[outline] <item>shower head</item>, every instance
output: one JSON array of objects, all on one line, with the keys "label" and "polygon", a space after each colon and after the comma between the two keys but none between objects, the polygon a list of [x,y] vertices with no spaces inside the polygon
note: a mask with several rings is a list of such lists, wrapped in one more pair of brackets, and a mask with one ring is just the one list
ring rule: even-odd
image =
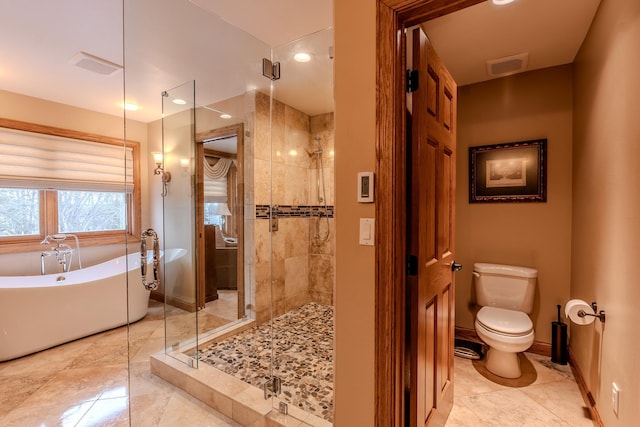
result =
[{"label": "shower head", "polygon": [[319,135],[315,135],[313,139],[316,141],[317,147],[317,151],[313,154],[322,154],[323,152],[323,148],[321,144],[321,139],[322,139]]}]

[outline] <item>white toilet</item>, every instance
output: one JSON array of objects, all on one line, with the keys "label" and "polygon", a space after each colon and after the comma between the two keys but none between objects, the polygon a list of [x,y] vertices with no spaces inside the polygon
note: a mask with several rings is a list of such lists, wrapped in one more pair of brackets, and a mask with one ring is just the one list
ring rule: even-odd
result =
[{"label": "white toilet", "polygon": [[477,303],[482,307],[476,315],[475,328],[478,335],[490,348],[487,354],[486,368],[496,375],[506,378],[517,378],[521,376],[520,364],[517,354],[526,350],[533,344],[534,338],[533,324],[528,315],[532,311],[534,299],[537,274],[537,269],[515,266],[484,263],[474,263],[475,284]]}]

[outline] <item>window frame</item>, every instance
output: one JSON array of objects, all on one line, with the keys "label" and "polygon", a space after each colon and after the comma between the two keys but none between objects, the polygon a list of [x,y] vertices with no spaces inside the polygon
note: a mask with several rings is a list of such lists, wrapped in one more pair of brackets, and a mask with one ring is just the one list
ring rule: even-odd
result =
[{"label": "window frame", "polygon": [[[84,132],[0,118],[0,128],[6,128],[41,134],[57,136],[83,141],[94,142],[131,148],[133,158],[133,191],[126,194],[126,211],[127,225],[125,230],[118,230],[83,232],[73,233],[78,236],[81,246],[98,246],[114,244],[123,244],[133,241],[139,241],[141,226],[141,194],[140,159],[140,142],[132,141]],[[25,236],[0,236],[0,254],[38,251],[42,250],[41,242],[45,236],[58,233],[58,203],[57,190],[40,189],[40,234]],[[125,183],[123,180],[123,192]]]}]

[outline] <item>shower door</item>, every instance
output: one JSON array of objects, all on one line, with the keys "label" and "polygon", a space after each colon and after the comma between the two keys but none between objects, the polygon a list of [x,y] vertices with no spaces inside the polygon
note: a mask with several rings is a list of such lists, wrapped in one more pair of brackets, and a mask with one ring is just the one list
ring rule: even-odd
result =
[{"label": "shower door", "polygon": [[198,358],[184,350],[197,348],[198,341],[198,327],[196,282],[197,276],[195,259],[197,255],[195,233],[195,197],[193,175],[190,168],[194,158],[194,147],[196,125],[195,104],[196,82],[191,81],[161,92],[162,112],[162,172],[156,168],[158,175],[154,175],[156,182],[150,188],[158,189],[162,198],[162,239],[164,251],[163,287],[165,314],[165,353],[190,365],[197,368]]},{"label": "shower door", "polygon": [[322,424],[333,421],[333,303],[334,273],[333,124],[333,95],[332,62],[333,30],[330,28],[292,41],[273,49],[273,61],[279,64],[280,78],[274,80],[271,107],[271,159],[272,164],[271,185],[271,275],[271,302],[272,376],[276,378],[282,391],[273,401],[275,411],[283,412],[312,424]]}]

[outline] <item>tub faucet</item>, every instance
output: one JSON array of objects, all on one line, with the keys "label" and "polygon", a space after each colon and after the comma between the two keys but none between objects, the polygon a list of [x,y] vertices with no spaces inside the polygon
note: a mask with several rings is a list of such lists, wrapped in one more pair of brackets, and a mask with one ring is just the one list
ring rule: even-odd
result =
[{"label": "tub faucet", "polygon": [[64,273],[70,271],[72,262],[74,249],[72,249],[70,245],[62,242],[68,237],[73,237],[76,242],[76,246],[75,251],[78,256],[78,263],[79,269],[82,269],[80,254],[79,240],[76,234],[55,234],[53,235],[47,235],[40,244],[43,245],[47,245],[51,243],[51,241],[55,242],[56,246],[51,247],[51,249],[47,251],[43,251],[41,254],[41,275],[45,275],[45,258],[48,256],[55,256],[56,260],[62,267]]},{"label": "tub faucet", "polygon": [[58,264],[62,265],[63,273],[65,273],[69,271],[71,267],[71,263],[73,258],[73,250],[68,244],[58,243],[58,247],[53,250],[56,252],[56,259]]},{"label": "tub faucet", "polygon": [[55,252],[54,250],[51,250],[47,251],[43,251],[41,254],[41,275],[45,275],[45,257],[50,256],[55,254]]}]

